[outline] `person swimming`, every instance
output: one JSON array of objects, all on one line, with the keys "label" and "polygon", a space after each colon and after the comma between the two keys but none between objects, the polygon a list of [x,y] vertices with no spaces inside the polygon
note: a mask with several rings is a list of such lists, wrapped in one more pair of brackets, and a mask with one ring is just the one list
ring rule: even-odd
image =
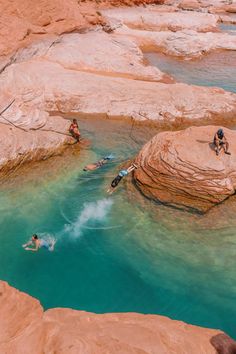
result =
[{"label": "person swimming", "polygon": [[121,181],[123,177],[127,176],[129,173],[138,168],[138,166],[137,165],[133,163],[128,169],[121,170],[118,174],[113,180],[110,187],[107,191],[110,194],[112,194],[117,187],[120,182]]},{"label": "person swimming", "polygon": [[[55,240],[52,240],[54,239],[48,241],[42,238],[37,238],[39,237],[35,234],[33,234],[31,240],[22,246],[25,250],[30,251],[34,251],[34,252],[38,251],[38,249],[43,247],[49,250],[49,251],[53,251],[54,250]],[[28,247],[28,246],[32,246],[33,247]]]},{"label": "person swimming", "polygon": [[95,163],[86,165],[83,169],[83,171],[90,171],[95,170],[101,167],[109,161],[115,158],[114,157],[111,153],[111,155],[105,157]]},{"label": "person swimming", "polygon": [[215,149],[216,155],[218,156],[222,148],[223,148],[225,154],[231,155],[232,154],[228,151],[229,147],[229,144],[224,133],[223,129],[218,129],[214,136],[213,142]]}]

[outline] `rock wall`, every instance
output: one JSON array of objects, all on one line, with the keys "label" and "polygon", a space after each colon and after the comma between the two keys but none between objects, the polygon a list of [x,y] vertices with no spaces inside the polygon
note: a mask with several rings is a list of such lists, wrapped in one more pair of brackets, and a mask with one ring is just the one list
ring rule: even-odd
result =
[{"label": "rock wall", "polygon": [[171,354],[215,354],[234,353],[226,350],[235,347],[235,342],[220,331],[198,327],[157,315],[145,315],[132,313],[122,314],[117,313],[97,315],[92,313],[59,308],[44,311],[38,300],[9,286],[6,282],[0,281],[0,352],[6,354],[40,354],[44,353],[77,354],[131,354]]},{"label": "rock wall", "polygon": [[136,161],[141,167],[135,171],[134,177],[137,185],[144,194],[153,200],[162,202],[179,208],[190,209],[195,209],[202,212],[223,201],[230,196],[235,194],[236,186],[236,147],[235,142],[236,136],[236,132],[228,129],[224,128],[225,134],[229,143],[231,155],[225,155],[223,149],[217,157],[213,145],[213,136],[220,127],[214,126],[206,126],[204,127],[192,127],[185,130],[174,132],[164,132],[157,135],[143,147],[138,156]]}]

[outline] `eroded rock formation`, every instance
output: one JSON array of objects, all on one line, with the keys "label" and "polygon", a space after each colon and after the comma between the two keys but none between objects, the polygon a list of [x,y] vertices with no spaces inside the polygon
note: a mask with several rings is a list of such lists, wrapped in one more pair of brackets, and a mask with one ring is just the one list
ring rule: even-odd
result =
[{"label": "eroded rock formation", "polygon": [[236,132],[225,128],[225,134],[229,142],[232,155],[227,155],[222,151],[217,157],[212,142],[215,133],[219,127],[213,126],[206,126],[204,127],[192,127],[185,130],[174,132],[165,132],[161,133],[156,136],[142,148],[137,158],[137,162],[141,167],[135,171],[135,181],[143,194],[154,200],[163,202],[181,208],[192,208],[202,211],[206,211],[211,207],[223,201],[230,196],[235,194],[236,184],[236,146],[235,144]]},{"label": "eroded rock formation", "polygon": [[[172,353],[179,354],[216,354],[216,348],[220,348],[218,353],[232,353],[226,351],[234,342],[222,332],[190,325],[164,317],[155,315],[145,315],[132,313],[124,314],[115,313],[98,315],[81,311],[58,308],[45,311],[37,300],[11,287],[5,282],[0,281],[0,352],[6,354],[27,354],[56,353],[67,354],[71,353],[82,354],[102,354],[106,353],[139,354],[143,353],[150,354],[168,354]],[[222,336],[227,337],[228,341],[222,341]]]},{"label": "eroded rock formation", "polygon": [[69,122],[60,117],[60,113],[102,114],[107,117],[128,117],[139,120],[155,120],[163,124],[172,124],[201,119],[214,121],[220,117],[226,119],[236,114],[236,95],[219,89],[195,87],[179,84],[156,68],[145,65],[141,49],[151,46],[168,54],[191,58],[196,57],[215,49],[236,49],[236,37],[223,33],[216,33],[219,16],[214,14],[182,11],[180,2],[170,5],[155,5],[137,8],[114,9],[114,6],[137,4],[159,4],[163,1],[140,0],[114,1],[48,1],[40,0],[35,7],[29,0],[12,2],[9,0],[0,2],[2,21],[0,25],[1,44],[0,63],[0,112],[14,99],[14,104],[0,116],[0,138],[3,142],[0,157],[0,168],[6,169],[28,160],[46,158],[60,149],[68,142],[68,128]]}]

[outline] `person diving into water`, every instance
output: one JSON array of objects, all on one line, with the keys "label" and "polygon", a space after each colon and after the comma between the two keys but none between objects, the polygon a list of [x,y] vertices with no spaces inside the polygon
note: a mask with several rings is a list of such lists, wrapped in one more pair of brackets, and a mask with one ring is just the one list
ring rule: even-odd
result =
[{"label": "person diving into water", "polygon": [[[37,238],[39,237],[35,234],[33,234],[31,240],[22,246],[25,250],[30,251],[34,251],[34,252],[38,251],[38,249],[43,247],[49,250],[49,251],[53,251],[54,250],[55,240],[52,240],[54,239],[48,241],[42,238]],[[33,247],[28,247],[28,246],[32,246]]]},{"label": "person diving into water", "polygon": [[95,170],[102,167],[105,164],[111,160],[115,158],[114,157],[111,153],[111,155],[105,157],[95,163],[86,165],[83,169],[83,171],[90,171]]},{"label": "person diving into water", "polygon": [[110,194],[112,194],[115,190],[122,179],[124,177],[128,175],[129,173],[138,168],[139,167],[135,164],[133,163],[126,169],[121,170],[118,174],[113,180],[110,187],[107,191]]}]

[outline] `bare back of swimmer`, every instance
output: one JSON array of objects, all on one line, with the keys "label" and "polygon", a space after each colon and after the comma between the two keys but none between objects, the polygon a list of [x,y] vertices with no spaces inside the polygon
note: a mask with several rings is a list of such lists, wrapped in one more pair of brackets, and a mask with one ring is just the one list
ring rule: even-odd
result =
[{"label": "bare back of swimmer", "polygon": [[90,171],[95,170],[101,167],[114,158],[114,156],[112,155],[108,155],[110,156],[104,157],[104,158],[100,160],[95,163],[86,165],[83,169],[83,171]]}]

